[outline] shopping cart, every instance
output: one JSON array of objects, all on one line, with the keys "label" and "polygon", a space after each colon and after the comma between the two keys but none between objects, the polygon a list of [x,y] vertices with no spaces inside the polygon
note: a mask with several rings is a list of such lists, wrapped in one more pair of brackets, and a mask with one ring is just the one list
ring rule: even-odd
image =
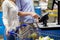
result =
[{"label": "shopping cart", "polygon": [[[37,24],[37,22],[34,22],[34,19],[32,23],[24,22],[26,23],[21,22],[21,25],[17,27],[16,26],[16,30],[19,30],[19,33],[16,33],[16,31],[12,29],[12,30],[9,31],[10,36],[11,35],[14,35],[16,40],[18,39],[19,40],[33,40],[33,38],[29,38],[29,36],[33,33],[34,33],[38,34],[36,29],[38,29],[34,27],[34,23]],[[30,22],[31,22],[31,21],[30,20]]]},{"label": "shopping cart", "polygon": [[[32,40],[34,39],[27,37],[29,36],[33,33],[36,32],[38,35],[38,39],[39,37],[39,36],[43,36],[44,37],[48,36],[53,39],[56,40],[60,40],[60,30],[44,30],[39,28],[37,23],[35,23],[37,26],[37,28],[35,28],[33,27],[32,29],[32,25],[24,24],[21,25],[21,28],[23,26],[25,27],[23,28],[27,28],[23,30],[23,32],[18,34],[13,31],[15,30],[9,32],[11,33],[9,34],[16,35],[16,38],[19,40]],[[17,28],[18,30],[20,27]],[[21,31],[20,30],[20,32],[21,32]]]}]

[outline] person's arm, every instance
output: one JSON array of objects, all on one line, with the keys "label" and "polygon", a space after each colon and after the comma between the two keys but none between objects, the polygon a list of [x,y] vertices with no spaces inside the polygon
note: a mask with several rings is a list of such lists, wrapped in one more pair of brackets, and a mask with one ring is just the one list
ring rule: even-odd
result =
[{"label": "person's arm", "polygon": [[8,17],[8,10],[7,3],[3,2],[2,6],[3,16],[3,22],[6,28],[6,32],[9,32],[7,31],[11,28],[9,28]]},{"label": "person's arm", "polygon": [[22,11],[18,12],[18,15],[21,16],[25,16],[30,15],[35,18],[39,18],[39,17],[36,13],[32,12],[20,12]]},{"label": "person's arm", "polygon": [[18,12],[19,17],[20,16],[24,16],[31,15],[32,17],[32,13],[35,14],[32,12],[23,12],[22,11]]}]

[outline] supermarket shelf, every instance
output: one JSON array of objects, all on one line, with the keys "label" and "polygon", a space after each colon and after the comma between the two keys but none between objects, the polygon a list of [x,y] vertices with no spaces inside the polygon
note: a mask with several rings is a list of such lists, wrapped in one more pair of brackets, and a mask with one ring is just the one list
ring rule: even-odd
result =
[{"label": "supermarket shelf", "polygon": [[58,14],[49,14],[49,16],[54,17],[58,17]]}]

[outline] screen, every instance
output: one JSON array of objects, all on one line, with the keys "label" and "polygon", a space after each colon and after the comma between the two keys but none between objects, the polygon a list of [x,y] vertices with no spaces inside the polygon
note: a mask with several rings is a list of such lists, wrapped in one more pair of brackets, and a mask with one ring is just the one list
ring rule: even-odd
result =
[{"label": "screen", "polygon": [[48,9],[53,9],[54,5],[54,1],[56,0],[48,0]]}]

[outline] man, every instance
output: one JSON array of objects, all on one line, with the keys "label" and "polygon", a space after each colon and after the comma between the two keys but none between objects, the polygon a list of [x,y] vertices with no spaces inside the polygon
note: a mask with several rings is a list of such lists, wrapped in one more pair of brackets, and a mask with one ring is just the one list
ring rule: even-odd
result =
[{"label": "man", "polygon": [[[19,11],[26,12],[34,12],[33,0],[16,0],[16,4],[19,8]],[[34,18],[29,15],[26,16],[20,16],[20,22],[25,22],[29,19],[26,18],[32,19],[30,18]]]},{"label": "man", "polygon": [[[34,14],[34,11],[33,0],[16,0],[16,5],[19,7],[19,11],[26,12],[33,12],[30,14]],[[19,21],[21,22],[25,22],[26,24],[26,22],[31,23],[33,23],[33,19],[35,22],[35,19],[38,19],[38,15],[36,13],[36,17],[35,15],[34,17],[30,15],[24,16],[20,16],[19,20],[20,19]],[[31,19],[32,19],[32,20],[31,21]]]}]

